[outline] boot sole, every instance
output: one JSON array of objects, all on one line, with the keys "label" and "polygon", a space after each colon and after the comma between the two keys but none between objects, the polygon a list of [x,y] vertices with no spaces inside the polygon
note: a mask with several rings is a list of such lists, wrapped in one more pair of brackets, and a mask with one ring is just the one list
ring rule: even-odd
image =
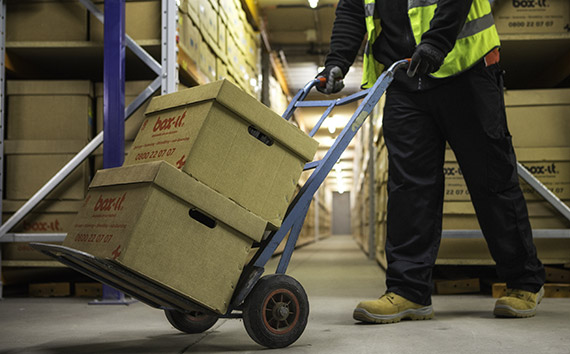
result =
[{"label": "boot sole", "polygon": [[496,305],[493,312],[496,317],[505,318],[527,318],[532,317],[536,315],[536,308],[527,310],[518,310],[506,305]]},{"label": "boot sole", "polygon": [[370,323],[384,324],[395,323],[399,322],[406,319],[415,320],[429,320],[433,318],[434,314],[432,306],[428,306],[423,308],[415,309],[410,309],[396,314],[390,315],[383,315],[373,314],[363,309],[359,308],[355,309],[353,313],[353,318],[358,321]]},{"label": "boot sole", "polygon": [[539,290],[536,306],[532,309],[524,310],[518,310],[510,306],[506,305],[496,305],[493,312],[496,317],[503,318],[525,318],[534,317],[536,314],[536,308],[541,302],[544,296],[544,287]]}]

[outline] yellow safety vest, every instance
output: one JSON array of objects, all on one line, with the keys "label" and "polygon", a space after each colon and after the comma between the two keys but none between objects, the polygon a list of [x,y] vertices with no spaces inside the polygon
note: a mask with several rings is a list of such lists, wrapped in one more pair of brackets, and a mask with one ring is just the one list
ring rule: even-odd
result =
[{"label": "yellow safety vest", "polygon": [[[500,46],[500,42],[491,11],[489,0],[474,0],[467,18],[466,22],[458,35],[456,42],[453,48],[447,55],[442,65],[438,71],[429,75],[436,78],[445,78],[459,73],[471,67],[492,50]],[[374,84],[384,69],[383,65],[374,58],[372,49],[374,43],[380,35],[381,29],[380,19],[376,11],[375,0],[364,0],[365,18],[368,37],[365,49],[363,67],[362,88],[369,88]],[[420,42],[423,34],[429,30],[431,21],[434,15],[438,0],[408,0],[408,14],[416,44]]]}]

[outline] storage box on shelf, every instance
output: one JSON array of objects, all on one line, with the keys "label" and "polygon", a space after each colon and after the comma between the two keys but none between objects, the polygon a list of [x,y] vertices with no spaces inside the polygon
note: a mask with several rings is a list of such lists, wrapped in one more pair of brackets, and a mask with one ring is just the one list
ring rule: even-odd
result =
[{"label": "storage box on shelf", "polygon": [[86,41],[88,38],[88,13],[85,7],[78,1],[21,1],[11,0],[7,1],[6,32],[6,41],[53,42],[78,41]]},{"label": "storage box on shelf", "polygon": [[[87,141],[83,140],[6,140],[5,144],[6,174],[6,199],[25,200],[30,198],[62,168],[86,145]],[[47,199],[70,200],[79,200],[84,199],[90,177],[90,170],[88,162],[84,162],[74,171],[45,198]]]},{"label": "storage box on shelf", "polygon": [[7,108],[6,139],[37,140],[89,140],[93,134],[93,87],[90,81],[26,80],[9,80],[7,84]]},{"label": "storage box on shelf", "polygon": [[493,2],[493,13],[495,20],[495,24],[499,34],[541,34],[545,33],[552,34],[568,34],[567,26],[570,22],[570,3],[566,0],[526,1],[499,0]]},{"label": "storage box on shelf", "polygon": [[100,257],[111,259],[142,276],[184,295],[211,310],[221,314],[225,313],[253,242],[261,240],[266,225],[265,221],[173,166],[163,161],[142,164],[98,171],[90,187],[89,193],[63,245]]},{"label": "storage box on shelf", "polygon": [[[134,41],[161,41],[161,0],[130,0],[125,2],[125,31]],[[90,27],[89,25],[90,40],[96,42],[103,42],[103,24],[96,19],[91,13],[90,16]],[[95,5],[102,10],[104,9],[104,1],[95,1]]]},{"label": "storage box on shelf", "polygon": [[[40,203],[37,207],[12,229],[12,232],[19,233],[65,233],[69,231],[73,221],[84,201],[68,201],[46,200]],[[27,242],[2,243],[2,266],[6,266],[47,265],[52,259],[31,248]],[[2,200],[2,216],[3,222],[10,217],[26,202],[24,201]]]}]

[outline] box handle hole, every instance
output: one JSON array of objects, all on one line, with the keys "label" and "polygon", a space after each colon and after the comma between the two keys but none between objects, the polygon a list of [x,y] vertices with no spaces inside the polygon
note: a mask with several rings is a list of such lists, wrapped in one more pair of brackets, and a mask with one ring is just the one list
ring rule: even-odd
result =
[{"label": "box handle hole", "polygon": [[216,227],[216,220],[210,217],[196,209],[190,209],[189,212],[189,216],[200,223],[209,228],[212,229]]},{"label": "box handle hole", "polygon": [[273,139],[268,136],[264,134],[253,126],[249,126],[248,129],[249,134],[251,135],[263,143],[268,146],[272,146],[274,142]]}]

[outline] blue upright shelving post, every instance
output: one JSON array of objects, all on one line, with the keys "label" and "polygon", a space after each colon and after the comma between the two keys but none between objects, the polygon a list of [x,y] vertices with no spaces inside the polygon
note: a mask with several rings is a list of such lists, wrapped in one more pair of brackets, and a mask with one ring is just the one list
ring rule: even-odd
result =
[{"label": "blue upright shelving post", "polygon": [[[103,130],[104,134],[103,155],[103,168],[121,167],[124,161],[124,126],[125,104],[124,100],[125,82],[125,53],[126,49],[125,24],[125,0],[105,1],[104,10],[105,19],[104,24],[104,93],[103,101],[104,119]],[[126,305],[133,302],[125,299],[124,293],[104,284],[103,289],[102,300],[91,301],[91,304],[122,304]]]}]

